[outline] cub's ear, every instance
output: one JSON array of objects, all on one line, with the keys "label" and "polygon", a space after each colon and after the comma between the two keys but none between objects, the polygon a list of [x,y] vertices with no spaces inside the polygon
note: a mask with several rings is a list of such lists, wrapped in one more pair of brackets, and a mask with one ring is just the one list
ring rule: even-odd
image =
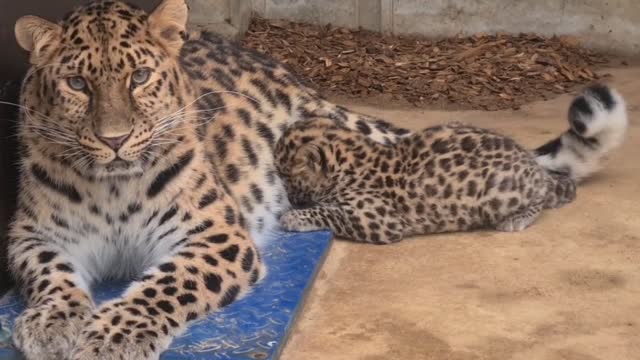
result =
[{"label": "cub's ear", "polygon": [[166,49],[174,55],[178,55],[183,44],[186,33],[186,29],[188,18],[188,8],[185,0],[163,0],[161,4],[153,11],[149,17],[148,21],[152,34],[164,44]]},{"label": "cub's ear", "polygon": [[311,143],[309,143],[302,146],[295,155],[294,160],[294,164],[292,173],[297,173],[310,172],[318,176],[325,176],[327,172],[327,164],[326,155],[320,147]]},{"label": "cub's ear", "polygon": [[60,40],[62,30],[60,26],[56,24],[36,16],[29,15],[18,19],[14,28],[16,39],[19,45],[30,53],[30,62],[35,65],[43,64],[49,59]]}]

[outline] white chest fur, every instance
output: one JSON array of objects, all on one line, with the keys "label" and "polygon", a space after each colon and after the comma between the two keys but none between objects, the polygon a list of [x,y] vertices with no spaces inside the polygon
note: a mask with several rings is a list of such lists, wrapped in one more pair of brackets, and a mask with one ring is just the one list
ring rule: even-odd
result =
[{"label": "white chest fur", "polygon": [[[49,226],[56,233],[53,237],[60,247],[65,252],[88,283],[111,278],[124,278],[128,279],[138,276],[146,269],[158,263],[165,256],[170,254],[172,245],[185,235],[183,230],[179,229],[176,223],[180,220],[175,216],[160,224],[161,218],[171,211],[170,199],[162,198],[152,201],[147,200],[144,191],[145,187],[133,181],[128,182],[94,183],[82,188],[83,204],[71,204],[65,203],[54,207]],[[63,222],[63,226],[55,222]]]}]

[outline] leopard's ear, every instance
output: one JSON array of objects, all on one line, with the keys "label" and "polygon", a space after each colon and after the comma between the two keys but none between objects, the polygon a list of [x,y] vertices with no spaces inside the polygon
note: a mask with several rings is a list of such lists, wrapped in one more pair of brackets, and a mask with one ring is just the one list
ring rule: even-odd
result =
[{"label": "leopard's ear", "polygon": [[163,0],[161,4],[153,11],[149,17],[148,21],[151,33],[164,44],[167,50],[173,54],[178,55],[183,44],[186,34],[186,30],[188,18],[188,7],[185,0]]},{"label": "leopard's ear", "polygon": [[29,15],[18,19],[14,28],[15,36],[18,44],[24,49],[30,53],[30,62],[35,65],[44,64],[52,54],[54,50],[59,43],[62,31],[59,25],[36,16]]}]

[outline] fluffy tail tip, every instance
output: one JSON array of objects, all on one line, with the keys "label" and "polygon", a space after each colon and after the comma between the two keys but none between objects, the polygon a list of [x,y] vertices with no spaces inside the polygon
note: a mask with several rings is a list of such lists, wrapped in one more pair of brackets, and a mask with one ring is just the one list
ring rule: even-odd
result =
[{"label": "fluffy tail tip", "polygon": [[612,150],[621,145],[624,139],[628,125],[627,111],[625,102],[621,95],[614,89],[602,84],[596,84],[588,87],[573,100],[569,108],[568,115],[570,129],[559,137],[540,147],[534,151],[537,162],[550,171],[566,173],[576,182],[596,172],[599,168],[601,158]]},{"label": "fluffy tail tip", "polygon": [[[602,147],[616,146],[620,143],[611,144],[611,136],[620,141],[626,132],[628,121],[625,102],[621,95],[614,89],[602,84],[595,84],[586,88],[582,93],[575,97],[569,108],[568,119],[572,130],[578,135],[586,139],[596,139],[600,141]],[[603,143],[604,137],[607,137],[608,143]]]}]

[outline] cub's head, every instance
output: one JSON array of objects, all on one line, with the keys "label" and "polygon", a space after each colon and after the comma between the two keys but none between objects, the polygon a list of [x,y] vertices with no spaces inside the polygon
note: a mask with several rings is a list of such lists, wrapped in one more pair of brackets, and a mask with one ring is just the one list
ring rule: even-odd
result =
[{"label": "cub's head", "polygon": [[277,144],[275,149],[276,167],[285,185],[291,204],[298,206],[305,206],[317,203],[334,190],[343,177],[347,174],[341,170],[339,160],[342,156],[340,150],[331,143],[338,138],[337,134],[346,131],[337,126],[334,121],[323,118],[317,118],[296,123],[285,132]]},{"label": "cub's head", "polygon": [[152,158],[157,157],[167,144],[175,141],[168,132],[181,119],[186,119],[184,108],[189,102],[189,91],[179,65],[179,53],[184,41],[187,18],[187,7],[184,0],[165,0],[150,14],[128,4],[111,1],[97,1],[76,9],[57,24],[34,16],[26,16],[18,20],[15,26],[16,39],[20,46],[29,52],[32,66],[24,81],[22,93],[23,116],[21,134],[23,140],[58,159],[99,177],[126,176],[142,172]]}]

